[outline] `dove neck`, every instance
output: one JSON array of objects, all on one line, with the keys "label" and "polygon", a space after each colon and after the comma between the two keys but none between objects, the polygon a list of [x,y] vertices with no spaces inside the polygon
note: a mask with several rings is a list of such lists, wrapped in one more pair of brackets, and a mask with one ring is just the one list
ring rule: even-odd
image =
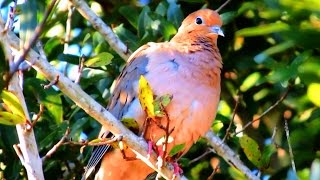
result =
[{"label": "dove neck", "polygon": [[177,43],[186,44],[191,46],[189,47],[193,47],[199,50],[202,49],[206,50],[213,49],[217,48],[217,37],[198,36],[191,36],[184,34],[178,34],[172,38],[170,42]]}]

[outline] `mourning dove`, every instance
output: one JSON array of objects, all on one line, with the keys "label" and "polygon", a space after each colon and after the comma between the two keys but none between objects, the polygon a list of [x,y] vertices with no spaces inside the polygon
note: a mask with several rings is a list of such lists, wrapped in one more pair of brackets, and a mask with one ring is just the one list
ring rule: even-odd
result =
[{"label": "mourning dove", "polygon": [[[146,119],[146,113],[142,108],[139,101],[138,94],[139,79],[142,74],[149,83],[154,94],[160,96],[168,94],[172,96],[172,100],[165,109],[170,120],[170,125],[169,129],[174,131],[169,135],[173,140],[167,147],[168,153],[175,145],[184,144],[184,148],[181,151],[181,155],[185,154],[189,149],[204,133],[208,131],[215,117],[220,97],[220,74],[222,66],[222,62],[217,43],[218,34],[224,36],[221,28],[222,24],[222,20],[217,12],[209,9],[201,9],[187,16],[183,22],[177,33],[169,42],[157,43],[150,42],[141,47],[133,53],[116,82],[114,91],[107,109],[118,119],[128,118],[132,118],[136,120],[141,130]],[[114,149],[109,146],[99,146],[93,152],[88,164],[84,179],[90,174],[95,166],[95,179],[122,179],[138,180],[147,178],[145,177],[154,171],[140,160],[127,161],[122,155],[119,149]],[[156,142],[166,134],[155,121],[151,121],[143,137],[148,141]],[[135,156],[128,148],[125,152],[127,156]],[[163,125],[167,124],[164,117],[157,122]],[[102,134],[107,135],[109,131],[102,129]]]}]

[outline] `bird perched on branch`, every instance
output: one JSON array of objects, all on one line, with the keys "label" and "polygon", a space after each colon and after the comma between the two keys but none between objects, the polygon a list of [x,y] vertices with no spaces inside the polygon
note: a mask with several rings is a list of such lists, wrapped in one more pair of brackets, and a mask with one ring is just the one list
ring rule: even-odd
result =
[{"label": "bird perched on branch", "polygon": [[[168,153],[175,145],[184,144],[179,155],[180,157],[187,152],[194,142],[208,131],[215,117],[220,96],[220,73],[222,66],[222,62],[217,43],[218,34],[224,36],[221,29],[222,23],[219,14],[215,11],[207,9],[203,9],[195,12],[186,17],[176,35],[172,38],[170,42],[156,43],[147,43],[134,52],[116,82],[116,85],[107,109],[118,119],[129,118],[135,119],[139,125],[140,133],[145,130],[143,137],[149,142],[156,142],[167,134],[161,126],[166,126],[168,120],[171,141],[166,144]],[[93,152],[92,156],[89,161],[84,178],[88,177],[95,170],[95,179],[145,179],[147,175],[154,171],[140,160],[135,160],[129,161],[123,158],[120,150],[109,146],[99,146]],[[146,129],[143,129],[147,117],[146,113],[141,106],[138,97],[139,79],[142,74],[148,82],[154,94],[158,96],[162,96],[169,93],[172,97],[169,105],[165,107],[166,117],[156,119],[149,122]],[[124,153],[128,156],[135,156],[128,148]],[[109,133],[107,129],[102,129],[102,136],[106,136]]]}]

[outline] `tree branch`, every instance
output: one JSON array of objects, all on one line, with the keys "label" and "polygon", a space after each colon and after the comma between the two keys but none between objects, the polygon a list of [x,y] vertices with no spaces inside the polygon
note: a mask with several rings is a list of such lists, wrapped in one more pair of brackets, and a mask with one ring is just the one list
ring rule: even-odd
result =
[{"label": "tree branch", "polygon": [[131,54],[130,50],[128,48],[115,34],[110,27],[101,20],[89,7],[87,3],[83,0],[70,0],[72,3],[76,8],[81,15],[90,22],[93,26],[105,39],[114,50],[125,60],[127,60]]},{"label": "tree branch", "polygon": [[[41,73],[50,81],[55,81],[56,77],[59,76],[59,80],[56,85],[62,92],[72,100],[81,108],[88,114],[95,119],[107,129],[114,134],[123,136],[123,141],[136,153],[138,157],[142,160],[149,166],[160,174],[167,179],[171,179],[173,173],[168,167],[163,167],[161,170],[157,169],[156,162],[156,156],[154,152],[152,156],[149,160],[146,158],[148,153],[147,150],[147,144],[143,138],[137,136],[129,130],[118,120],[109,112],[81,89],[80,86],[74,83],[66,77],[51,65],[37,53],[31,49],[27,57],[26,56],[27,60],[35,70]],[[19,51],[19,39],[11,32],[0,34],[0,40],[10,46],[13,50]],[[0,32],[2,32],[4,28],[4,24],[0,24]]]},{"label": "tree branch", "polygon": [[[17,134],[19,139],[20,155],[18,154],[21,161],[27,172],[28,179],[37,179],[41,180],[45,178],[44,177],[42,166],[42,162],[39,156],[38,151],[37,145],[33,130],[31,127],[29,112],[28,112],[23,93],[19,83],[20,78],[17,71],[12,76],[8,83],[8,90],[15,94],[19,100],[26,118],[27,124],[20,124],[16,125]],[[12,59],[11,45],[7,42],[11,41],[10,37],[7,37],[8,33],[13,33],[10,31],[5,31],[5,26],[2,18],[0,14],[0,41],[3,47],[6,59]],[[19,39],[15,43],[18,48],[19,46]]]}]

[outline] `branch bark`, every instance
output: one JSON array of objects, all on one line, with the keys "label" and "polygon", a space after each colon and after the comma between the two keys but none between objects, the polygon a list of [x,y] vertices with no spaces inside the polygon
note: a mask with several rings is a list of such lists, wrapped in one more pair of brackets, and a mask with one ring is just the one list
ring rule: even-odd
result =
[{"label": "branch bark", "polygon": [[[50,81],[55,81],[56,77],[59,76],[59,80],[55,85],[67,96],[73,101],[88,114],[95,119],[107,129],[111,132],[116,135],[122,135],[125,143],[136,153],[138,157],[142,159],[146,164],[156,171],[162,176],[167,179],[171,179],[173,172],[168,168],[164,166],[161,170],[157,169],[155,153],[149,160],[143,157],[147,157],[147,144],[143,138],[137,136],[129,130],[118,120],[109,112],[81,89],[80,86],[74,83],[57,70],[44,59],[37,53],[31,49],[27,57],[27,62],[37,71],[41,73]],[[13,49],[19,52],[19,39],[11,31],[6,33],[0,33],[0,40],[5,43]],[[0,32],[2,32],[5,26],[1,24],[0,27]],[[2,40],[6,39],[6,41]]]},{"label": "branch bark", "polygon": [[[27,172],[28,179],[35,179],[40,180],[44,179],[44,176],[42,167],[42,163],[41,159],[39,155],[36,141],[33,130],[30,126],[31,122],[26,124],[20,124],[16,125],[17,134],[19,139],[19,147],[21,151],[22,155],[19,156],[20,159]],[[18,75],[19,71],[13,74],[8,85],[8,90],[15,94],[19,100],[24,112],[25,116],[28,122],[30,120],[29,115],[20,83],[19,84],[20,80]],[[10,31],[4,31],[5,26],[2,18],[0,15],[0,41],[4,49],[5,55],[7,59],[13,58],[12,57],[11,47],[8,43],[11,39],[7,35]],[[19,41],[16,42],[17,47],[19,47]]]}]

